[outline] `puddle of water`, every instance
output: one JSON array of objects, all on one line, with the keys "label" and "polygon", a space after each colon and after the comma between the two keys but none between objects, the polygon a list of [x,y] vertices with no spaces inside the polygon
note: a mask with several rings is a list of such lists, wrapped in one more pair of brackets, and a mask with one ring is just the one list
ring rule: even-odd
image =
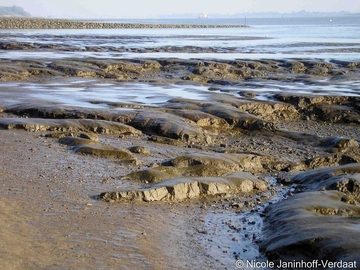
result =
[{"label": "puddle of water", "polygon": [[[259,213],[251,212],[249,211],[236,214],[230,210],[229,212],[209,213],[206,218],[205,224],[211,240],[209,240],[212,244],[212,248],[208,251],[212,257],[220,260],[225,265],[235,265],[236,259],[247,260],[259,260],[262,256],[257,245],[254,241],[260,237],[261,230],[263,226],[263,223]],[[220,254],[223,254],[220,259]]]},{"label": "puddle of water", "polygon": [[[260,253],[259,248],[256,241],[262,237],[263,221],[262,214],[264,210],[270,203],[274,203],[285,198],[288,191],[291,190],[291,187],[279,187],[276,183],[276,179],[273,177],[266,178],[268,185],[276,187],[277,192],[265,202],[257,205],[255,209],[250,211],[242,211],[238,213],[229,210],[216,212],[212,211],[208,211],[205,222],[205,228],[208,233],[207,240],[212,244],[208,251],[211,256],[219,260],[223,265],[235,267],[236,260],[251,261],[266,261],[266,257]],[[245,268],[249,270],[253,268]]]},{"label": "puddle of water", "polygon": [[211,87],[200,86],[176,85],[155,85],[143,83],[102,83],[97,80],[73,80],[40,84],[34,83],[5,83],[0,86],[0,106],[8,106],[12,104],[16,104],[36,102],[37,103],[42,102],[67,106],[97,109],[120,109],[124,107],[140,106],[161,106],[169,100],[177,97],[196,100],[203,100],[212,99],[214,94],[220,94],[231,95],[235,98],[242,98],[242,93],[247,92],[252,92],[256,94],[252,99],[259,100],[272,100],[274,94],[285,92],[284,93],[312,95],[327,95],[360,96],[360,83],[356,81],[346,82],[337,82],[325,81],[308,84],[300,82],[295,83],[291,82],[254,81],[229,87],[224,86],[220,86],[215,89]]},{"label": "puddle of water", "polygon": [[[239,59],[244,60],[256,60],[267,59],[280,60],[288,58],[311,59],[319,56],[319,51],[311,52],[307,51],[303,52],[299,51],[295,52],[294,51],[277,53],[263,51],[254,52],[250,50],[250,51],[243,53],[238,52],[234,53],[230,52],[221,52],[201,53],[197,52],[191,53],[187,52],[183,53],[179,52],[149,52],[141,53],[141,58],[144,59],[175,58],[186,60],[195,59],[206,59],[229,60]],[[55,52],[33,51],[29,52],[19,51],[6,51],[1,54],[2,59],[22,60],[25,59],[37,59],[41,58],[50,59],[84,58],[89,58],[94,57],[100,59],[106,59],[110,58],[115,59],[139,59],[139,53],[105,52]],[[324,60],[329,61],[333,59],[353,61],[357,59],[358,55],[355,53],[346,53],[342,52],[340,53],[321,53],[321,56]]]},{"label": "puddle of water", "polygon": [[[93,84],[94,80],[87,81],[85,80],[71,81],[67,84],[63,83],[39,84],[20,83],[0,86],[1,91],[0,95],[1,99],[0,105],[4,104],[5,98],[9,100],[13,103],[19,103],[35,101],[37,102],[41,101],[49,103],[54,103],[66,106],[70,106],[90,108],[107,109],[110,107],[116,107],[117,102],[121,108],[121,104],[131,104],[149,106],[159,106],[173,98],[180,97],[185,97],[189,99],[202,100],[206,99],[210,95],[205,87],[186,87],[178,85],[162,86],[146,84],[126,84],[116,85],[109,83],[99,83]],[[21,93],[21,95],[14,95],[11,88],[16,87]]]}]

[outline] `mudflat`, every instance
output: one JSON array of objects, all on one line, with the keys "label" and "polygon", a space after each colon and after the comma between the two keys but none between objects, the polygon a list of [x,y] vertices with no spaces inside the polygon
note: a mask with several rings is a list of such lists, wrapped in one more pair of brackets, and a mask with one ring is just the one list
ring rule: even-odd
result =
[{"label": "mudflat", "polygon": [[[70,57],[55,59],[40,56],[35,59],[3,59],[0,64],[0,112],[1,224],[0,265],[5,269],[131,269],[137,268],[164,269],[235,269],[237,260],[279,261],[306,260],[352,261],[359,264],[360,245],[354,240],[359,238],[360,166],[359,132],[360,112],[357,80],[360,66],[359,62],[318,59],[282,59],[238,60],[155,58],[126,59]],[[3,52],[24,51],[59,53],[76,49],[70,46],[55,44],[44,47],[39,43],[2,42],[0,48]],[[290,85],[301,91],[272,91],[263,88],[276,83],[287,90]],[[110,50],[98,45],[88,50]],[[171,49],[185,51],[190,48],[176,47]]]}]

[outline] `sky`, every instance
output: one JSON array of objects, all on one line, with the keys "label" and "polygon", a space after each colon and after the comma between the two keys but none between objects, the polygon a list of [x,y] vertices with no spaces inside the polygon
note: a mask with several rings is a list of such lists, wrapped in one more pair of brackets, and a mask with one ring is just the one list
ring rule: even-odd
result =
[{"label": "sky", "polygon": [[227,14],[261,12],[275,12],[286,13],[304,10],[312,12],[330,12],[347,11],[356,13],[360,12],[360,0],[255,0],[179,0],[175,1],[171,0],[0,0],[0,6],[11,6],[16,5],[22,7],[33,16],[40,17],[67,18],[145,18],[156,17],[160,15],[183,14],[187,13],[198,14]]}]

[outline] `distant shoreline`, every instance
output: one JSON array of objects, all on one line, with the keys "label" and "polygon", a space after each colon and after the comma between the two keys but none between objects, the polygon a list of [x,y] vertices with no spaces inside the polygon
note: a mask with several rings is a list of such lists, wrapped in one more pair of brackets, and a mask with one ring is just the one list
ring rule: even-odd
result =
[{"label": "distant shoreline", "polygon": [[131,23],[114,23],[98,22],[83,20],[54,19],[36,18],[11,18],[5,17],[0,19],[0,29],[134,29],[157,28],[236,28],[249,27],[244,25],[239,24],[235,25],[205,25],[183,24],[153,24]]}]

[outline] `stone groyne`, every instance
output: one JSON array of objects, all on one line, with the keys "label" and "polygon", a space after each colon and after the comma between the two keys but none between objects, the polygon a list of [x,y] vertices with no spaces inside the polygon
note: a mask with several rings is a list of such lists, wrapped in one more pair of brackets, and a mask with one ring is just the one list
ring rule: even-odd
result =
[{"label": "stone groyne", "polygon": [[151,24],[129,23],[111,23],[91,21],[70,20],[60,19],[51,19],[29,18],[0,18],[0,29],[127,29],[131,28],[135,29],[148,28],[234,28],[247,27],[243,25],[219,25],[191,24]]}]

